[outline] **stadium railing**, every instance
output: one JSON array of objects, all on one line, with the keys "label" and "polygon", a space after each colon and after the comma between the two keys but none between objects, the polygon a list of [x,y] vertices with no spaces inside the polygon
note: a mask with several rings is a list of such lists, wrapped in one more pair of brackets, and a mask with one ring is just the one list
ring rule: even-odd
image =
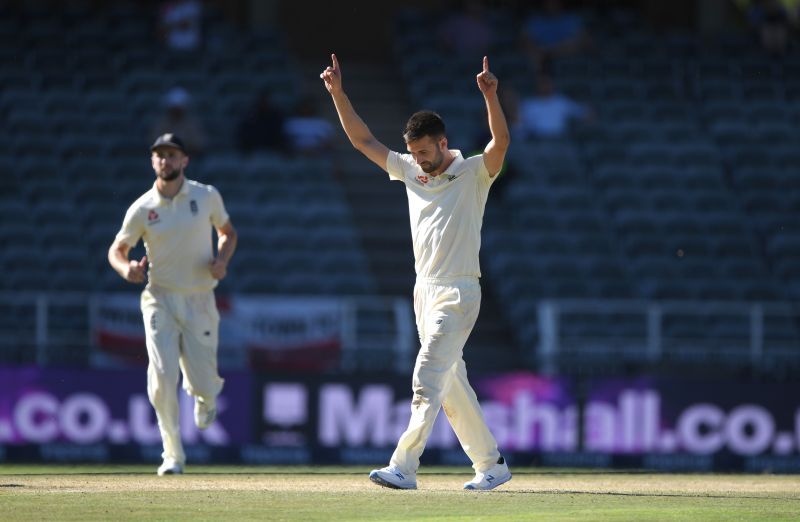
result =
[{"label": "stadium railing", "polygon": [[[552,374],[581,370],[589,373],[603,369],[624,369],[626,365],[701,367],[705,365],[772,371],[789,370],[800,367],[800,308],[788,302],[706,301],[612,299],[544,299],[529,311],[536,341],[527,348],[528,358],[518,364]],[[134,344],[139,338],[144,358],[143,336],[137,295],[128,293],[26,292],[0,292],[0,364],[33,364],[47,366],[91,366],[99,347],[98,309],[103,306],[112,310],[111,321],[123,326],[116,332],[130,333]],[[407,373],[412,368],[417,341],[411,304],[406,298],[374,296],[320,296],[340,303],[337,332],[340,343],[337,367],[332,370],[348,373],[368,370]],[[231,347],[222,327],[220,347],[220,367],[246,367],[246,357]],[[282,296],[269,295],[269,299],[303,300],[301,296]],[[127,303],[114,309],[113,301],[120,298]],[[249,301],[259,296],[247,295]]]},{"label": "stadium railing", "polygon": [[[800,366],[800,347],[798,333],[800,322],[800,308],[789,302],[683,301],[663,300],[656,301],[632,300],[554,299],[540,301],[536,309],[539,340],[532,357],[541,371],[554,374],[563,370],[562,366],[577,363],[622,367],[625,363],[640,363],[648,365],[691,364],[697,366],[711,363],[762,370]],[[575,328],[571,324],[589,325],[583,329]],[[602,326],[593,330],[591,325]]]},{"label": "stadium railing", "polygon": [[[100,342],[115,343],[119,348],[117,355],[138,354],[139,364],[146,359],[143,326],[136,293],[7,292],[0,293],[0,364],[55,366],[90,366],[100,361],[104,365],[113,364],[110,357],[95,357],[101,351]],[[367,369],[403,373],[407,373],[413,365],[416,336],[411,302],[405,298],[381,296],[308,296],[309,303],[325,300],[333,304],[336,324],[331,338],[339,341],[338,370],[349,372]],[[252,341],[225,339],[224,312],[219,347],[220,367],[233,369],[247,367],[246,345]],[[294,310],[302,309],[303,296],[245,295],[249,303],[262,297],[272,302],[271,310],[263,313],[264,318],[272,314],[273,326],[290,328],[304,315],[276,313],[275,301],[293,301]],[[221,309],[229,305],[231,296],[217,297]],[[311,333],[306,339],[313,343],[315,339]],[[233,327],[237,329],[248,326],[238,323]]]}]

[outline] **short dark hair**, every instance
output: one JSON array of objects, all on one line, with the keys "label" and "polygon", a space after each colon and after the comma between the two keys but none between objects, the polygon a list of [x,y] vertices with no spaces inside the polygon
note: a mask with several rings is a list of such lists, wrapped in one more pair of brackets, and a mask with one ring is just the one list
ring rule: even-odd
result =
[{"label": "short dark hair", "polygon": [[418,140],[424,137],[429,136],[437,139],[446,136],[446,130],[444,122],[440,116],[436,112],[428,110],[423,110],[415,113],[410,117],[403,132],[403,137],[406,143]]}]

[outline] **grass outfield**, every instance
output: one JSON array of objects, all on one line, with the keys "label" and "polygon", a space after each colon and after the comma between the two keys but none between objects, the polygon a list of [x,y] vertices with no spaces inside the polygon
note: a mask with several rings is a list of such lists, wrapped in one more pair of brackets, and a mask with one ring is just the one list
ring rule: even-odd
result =
[{"label": "grass outfield", "polygon": [[789,475],[703,474],[659,474],[632,472],[556,470],[513,468],[514,480],[491,492],[465,492],[460,486],[471,477],[467,468],[428,468],[418,475],[418,491],[400,491],[380,488],[367,480],[367,467],[298,467],[190,466],[184,476],[156,477],[155,466],[40,466],[0,465],[0,520],[148,520],[304,520],[454,521],[613,520],[695,520],[800,520],[800,477]]}]

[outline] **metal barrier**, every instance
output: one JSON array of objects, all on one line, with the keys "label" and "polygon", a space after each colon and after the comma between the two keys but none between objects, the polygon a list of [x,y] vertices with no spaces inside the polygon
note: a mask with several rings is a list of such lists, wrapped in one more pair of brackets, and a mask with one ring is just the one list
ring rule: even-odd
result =
[{"label": "metal barrier", "polygon": [[77,365],[84,364],[88,359],[88,348],[91,342],[88,326],[88,294],[78,293],[0,292],[0,353],[6,362],[25,363],[43,365],[58,364]]},{"label": "metal barrier", "polygon": [[[538,345],[530,347],[531,363],[544,373],[556,374],[566,363],[621,365],[628,363],[658,364],[668,362],[703,364],[722,362],[753,368],[778,368],[782,365],[800,366],[800,310],[791,303],[605,300],[565,300],[541,300],[537,309]],[[0,292],[0,362],[46,365],[91,365],[91,354],[96,346],[93,330],[98,304],[121,294]],[[340,329],[342,345],[340,367],[342,371],[379,370],[407,373],[412,367],[417,341],[412,309],[408,299],[376,296],[333,297],[341,303]],[[142,321],[135,307],[127,321]],[[226,341],[223,337],[220,348],[222,354]]]},{"label": "metal barrier", "polygon": [[[535,360],[541,371],[552,374],[558,372],[560,364],[569,360],[595,361],[604,358],[620,364],[628,362],[661,363],[668,361],[705,363],[725,359],[732,363],[755,368],[765,368],[785,363],[800,364],[800,309],[790,303],[605,300],[542,300],[537,307],[539,339]],[[603,325],[588,333],[591,328],[576,328],[575,323],[580,324],[580,316],[592,318],[587,322]]]}]

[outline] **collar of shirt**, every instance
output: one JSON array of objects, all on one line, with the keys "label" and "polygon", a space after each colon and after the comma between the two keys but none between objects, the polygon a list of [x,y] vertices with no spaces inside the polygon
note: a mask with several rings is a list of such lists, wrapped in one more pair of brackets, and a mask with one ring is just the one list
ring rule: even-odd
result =
[{"label": "collar of shirt", "polygon": [[163,196],[160,192],[157,187],[157,182],[154,182],[152,190],[155,197],[160,205],[168,204],[169,202],[173,201],[180,196],[186,196],[189,192],[188,179],[184,178],[183,184],[179,190],[173,198],[168,198]]},{"label": "collar of shirt", "polygon": [[464,160],[460,150],[452,149],[450,151],[453,157],[453,160],[446,170],[439,174],[438,176],[429,178],[430,180],[427,186],[438,186],[451,180],[454,173],[459,167]]}]

